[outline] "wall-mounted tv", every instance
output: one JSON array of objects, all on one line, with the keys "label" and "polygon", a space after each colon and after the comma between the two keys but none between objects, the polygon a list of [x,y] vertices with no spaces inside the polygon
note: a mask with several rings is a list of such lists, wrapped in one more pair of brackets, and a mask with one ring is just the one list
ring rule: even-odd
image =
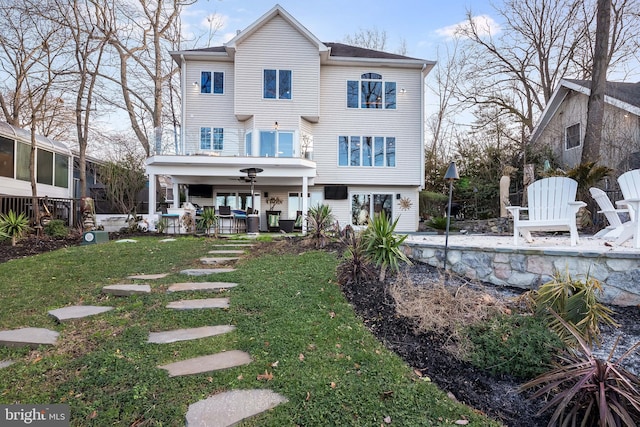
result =
[{"label": "wall-mounted tv", "polygon": [[195,184],[189,184],[189,196],[194,197],[213,198],[213,185]]},{"label": "wall-mounted tv", "polygon": [[343,200],[348,198],[348,190],[347,186],[343,185],[328,185],[324,187],[324,200]]}]

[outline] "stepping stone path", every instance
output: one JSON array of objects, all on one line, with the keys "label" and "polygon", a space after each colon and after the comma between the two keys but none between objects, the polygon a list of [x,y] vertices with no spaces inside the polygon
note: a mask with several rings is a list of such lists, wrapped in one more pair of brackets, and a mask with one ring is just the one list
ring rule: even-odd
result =
[{"label": "stepping stone path", "polygon": [[20,329],[0,331],[0,345],[12,347],[21,346],[27,346],[36,347],[40,345],[55,345],[58,337],[59,333],[55,331],[43,328],[20,328]]},{"label": "stepping stone path", "polygon": [[273,408],[280,404],[289,401],[285,397],[272,391],[259,389],[255,390],[238,390],[230,391],[218,394],[190,405],[186,417],[186,427],[222,427],[231,426],[245,419]]},{"label": "stepping stone path", "polygon": [[168,238],[160,240],[160,242],[173,242],[178,240],[174,238]]},{"label": "stepping stone path", "polygon": [[[287,402],[287,398],[270,390],[234,390],[218,394],[190,405],[186,417],[186,427],[229,427],[243,420],[273,408],[279,404]],[[238,349],[215,354],[203,356],[163,365],[158,368],[167,370],[170,377],[190,375],[242,366],[252,362],[251,355]],[[214,325],[185,329],[181,329],[149,333],[148,343],[163,344],[191,340],[224,334],[236,330],[234,325]],[[0,331],[0,345],[11,346],[24,346],[55,345],[59,335],[58,332],[42,328],[23,328],[14,330]],[[59,321],[85,317],[105,312],[114,308],[104,306],[68,306],[48,312]],[[168,304],[167,308],[183,310],[194,309],[229,308],[229,298],[207,298],[201,299],[174,301]],[[168,292],[189,291],[215,291],[237,287],[238,283],[222,282],[186,282],[169,285]],[[120,296],[151,293],[151,287],[147,284],[117,284],[103,287],[102,292]],[[182,274],[198,276],[235,271],[233,268],[214,268],[212,269],[189,269],[181,271]],[[204,264],[215,264],[236,261],[238,257],[226,257],[210,258],[200,258]],[[127,277],[133,280],[149,280],[162,279],[169,274],[141,274]],[[244,250],[224,250],[211,250],[209,254],[243,254]],[[229,241],[227,246],[240,247],[253,247],[251,243]],[[8,360],[0,360],[0,369],[7,367],[16,362]],[[130,239],[118,240],[117,243],[136,242]],[[163,239],[164,243],[175,239]]]},{"label": "stepping stone path", "polygon": [[119,239],[121,240],[117,240],[116,243],[137,243],[137,240],[129,239]]},{"label": "stepping stone path", "polygon": [[121,284],[117,284],[115,285],[109,285],[102,288],[102,293],[107,293],[118,296],[129,296],[139,294],[148,294],[151,292],[151,288],[149,285]]},{"label": "stepping stone path", "polygon": [[213,274],[231,272],[236,270],[233,268],[215,268],[211,269],[188,269],[180,271],[181,274],[192,276],[200,276]]},{"label": "stepping stone path", "polygon": [[238,283],[224,282],[186,282],[184,283],[176,283],[169,286],[166,292],[193,291],[218,291],[238,286]]},{"label": "stepping stone path", "polygon": [[160,332],[152,332],[149,334],[148,343],[171,343],[181,341],[191,340],[224,334],[235,330],[235,326],[229,325],[218,325],[216,326],[207,326],[196,328],[182,329]]},{"label": "stepping stone path", "polygon": [[215,244],[210,246],[213,247],[220,248],[229,247],[243,247],[250,248],[255,246],[255,244],[251,243],[229,243],[227,244]]},{"label": "stepping stone path", "polygon": [[49,311],[48,313],[54,317],[60,322],[67,320],[85,317],[102,313],[113,309],[113,307],[99,306],[70,306],[62,308]]},{"label": "stepping stone path", "polygon": [[201,263],[208,265],[215,264],[219,264],[233,262],[237,261],[240,258],[236,257],[207,257],[203,258],[200,258]]},{"label": "stepping stone path", "polygon": [[229,298],[209,298],[207,299],[202,299],[186,300],[176,301],[169,303],[166,307],[168,308],[180,310],[200,309],[211,308],[229,308]]},{"label": "stepping stone path", "polygon": [[4,361],[0,361],[0,369],[6,368],[6,367],[10,366],[16,362],[10,360],[6,360]]},{"label": "stepping stone path", "polygon": [[252,362],[251,358],[249,354],[238,350],[232,350],[211,355],[203,356],[185,360],[157,367],[167,370],[170,377],[189,375],[231,368],[248,364]]},{"label": "stepping stone path", "polygon": [[168,276],[170,274],[166,273],[161,273],[159,274],[149,274],[133,275],[127,276],[128,279],[137,280],[155,280],[164,278]]}]

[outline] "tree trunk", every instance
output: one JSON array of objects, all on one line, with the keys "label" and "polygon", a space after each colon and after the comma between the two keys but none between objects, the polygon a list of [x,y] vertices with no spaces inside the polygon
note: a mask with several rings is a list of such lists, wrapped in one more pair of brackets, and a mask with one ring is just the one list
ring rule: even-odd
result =
[{"label": "tree trunk", "polygon": [[588,112],[581,161],[583,164],[589,162],[599,163],[600,158],[600,151],[604,112],[604,99],[606,83],[606,76],[608,65],[608,51],[611,9],[612,0],[598,0],[597,22],[591,90],[588,102]]}]

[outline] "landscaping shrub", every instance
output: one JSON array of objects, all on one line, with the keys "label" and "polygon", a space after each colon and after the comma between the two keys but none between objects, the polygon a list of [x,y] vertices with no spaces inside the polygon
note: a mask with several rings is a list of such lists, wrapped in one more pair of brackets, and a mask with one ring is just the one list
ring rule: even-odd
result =
[{"label": "landscaping shrub", "polygon": [[361,233],[351,231],[344,234],[341,238],[341,242],[345,247],[342,261],[337,268],[337,278],[339,283],[347,285],[354,283],[364,283],[371,282],[377,278],[375,269],[366,253],[366,246]]},{"label": "landscaping shrub", "polygon": [[310,208],[307,213],[308,227],[308,233],[311,239],[315,242],[316,248],[321,248],[325,246],[326,242],[330,235],[333,227],[334,218],[330,206],[324,204],[320,204]]},{"label": "landscaping shrub", "polygon": [[45,234],[51,237],[58,238],[63,238],[68,236],[69,230],[64,223],[64,221],[57,219],[55,219],[50,221],[45,225],[43,229]]},{"label": "landscaping shrub", "polygon": [[0,214],[0,234],[11,238],[12,242],[12,246],[15,246],[18,240],[22,238],[28,231],[30,229],[28,217],[24,213],[16,214],[12,209],[6,214]]},{"label": "landscaping shrub", "polygon": [[471,344],[468,354],[469,361],[476,366],[488,370],[494,374],[509,374],[516,377],[528,379],[540,374],[551,366],[553,354],[562,347],[562,343],[555,333],[548,329],[544,320],[535,316],[511,315],[500,315],[468,326],[464,331],[465,337]]},{"label": "landscaping shrub", "polygon": [[399,217],[392,223],[383,210],[378,214],[374,215],[362,237],[365,247],[365,252],[370,260],[380,269],[379,274],[380,281],[384,281],[387,269],[397,272],[400,268],[399,261],[411,264],[411,262],[403,252],[400,247],[409,235],[399,235],[395,234],[395,230]]}]

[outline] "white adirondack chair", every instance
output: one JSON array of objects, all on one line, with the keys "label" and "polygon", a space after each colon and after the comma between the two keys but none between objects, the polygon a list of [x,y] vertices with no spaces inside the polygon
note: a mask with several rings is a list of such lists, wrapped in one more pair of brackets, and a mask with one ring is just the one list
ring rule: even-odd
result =
[{"label": "white adirondack chair", "polygon": [[[507,207],[514,219],[514,244],[518,245],[518,237],[520,233],[528,243],[533,242],[531,231],[570,231],[571,246],[577,245],[579,241],[576,220],[576,215],[580,207],[586,206],[586,203],[575,200],[577,191],[577,182],[571,178],[563,177],[551,177],[538,180],[531,184],[527,189],[527,195],[528,207],[513,206]],[[528,219],[520,219],[520,212],[528,211]]]},{"label": "white adirondack chair", "polygon": [[640,220],[639,216],[640,210],[640,168],[626,172],[618,177],[618,183],[625,199],[616,203],[620,205],[625,205],[628,207],[631,220],[625,224],[621,233],[615,243],[619,245],[633,237],[633,246],[640,249]]},{"label": "white adirondack chair", "polygon": [[628,209],[615,208],[611,202],[607,194],[602,190],[593,186],[589,191],[594,200],[595,200],[600,208],[599,213],[603,213],[608,221],[609,225],[594,235],[595,238],[616,238],[620,236],[624,228],[624,225],[619,214],[624,213],[629,213]]}]

